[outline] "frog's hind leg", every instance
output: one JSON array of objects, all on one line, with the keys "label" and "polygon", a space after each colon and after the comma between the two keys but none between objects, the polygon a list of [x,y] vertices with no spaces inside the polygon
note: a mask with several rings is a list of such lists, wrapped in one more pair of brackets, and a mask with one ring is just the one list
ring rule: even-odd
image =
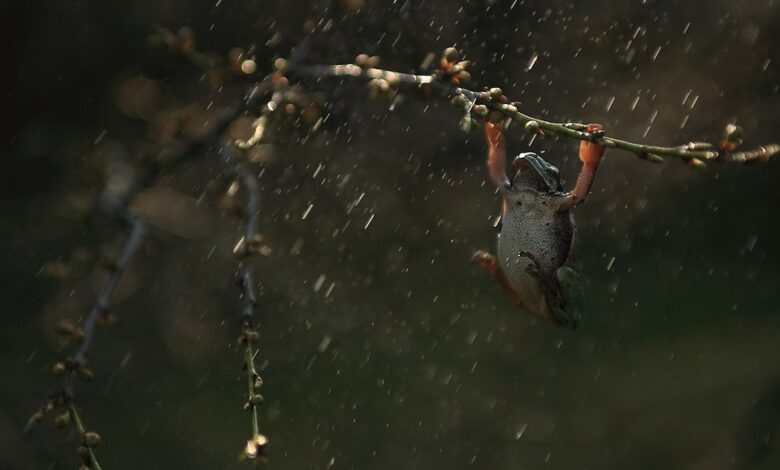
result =
[{"label": "frog's hind leg", "polygon": [[496,257],[482,250],[478,250],[472,255],[471,260],[490,274],[495,280],[505,295],[512,303],[521,307],[526,310],[528,310],[517,293],[511,286],[500,266]]},{"label": "frog's hind leg", "polygon": [[577,320],[566,312],[561,306],[565,304],[565,300],[561,297],[561,291],[559,283],[557,279],[553,279],[548,276],[542,271],[540,262],[532,253],[524,251],[519,251],[518,256],[527,258],[533,263],[526,268],[526,273],[536,279],[542,286],[545,297],[550,313],[548,320],[554,324],[569,329],[576,329],[577,325]]}]

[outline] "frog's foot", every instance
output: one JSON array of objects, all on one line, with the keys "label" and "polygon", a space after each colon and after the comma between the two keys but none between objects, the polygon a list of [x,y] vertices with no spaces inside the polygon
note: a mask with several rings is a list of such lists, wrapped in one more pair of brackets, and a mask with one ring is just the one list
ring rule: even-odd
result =
[{"label": "frog's foot", "polygon": [[498,264],[496,257],[483,250],[477,250],[471,257],[471,261],[477,264],[481,267],[487,271],[492,275],[495,270],[499,269]]},{"label": "frog's foot", "polygon": [[512,303],[521,307],[527,310],[516,291],[511,286],[504,274],[500,266],[496,257],[482,250],[478,250],[472,255],[471,260],[490,274],[495,280],[504,294]]},{"label": "frog's foot", "polygon": [[573,330],[577,328],[577,320],[562,307],[567,303],[562,296],[559,280],[548,277],[541,269],[541,265],[536,257],[531,253],[524,251],[519,251],[518,256],[527,258],[533,263],[525,268],[526,273],[533,277],[542,287],[550,313],[548,320],[555,325]]}]

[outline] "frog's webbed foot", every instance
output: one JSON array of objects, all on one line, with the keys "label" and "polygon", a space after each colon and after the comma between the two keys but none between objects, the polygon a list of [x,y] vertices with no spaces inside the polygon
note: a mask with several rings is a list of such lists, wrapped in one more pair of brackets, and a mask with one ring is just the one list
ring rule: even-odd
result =
[{"label": "frog's webbed foot", "polygon": [[[542,287],[551,315],[549,319],[552,323],[558,326],[573,330],[577,328],[577,319],[566,311],[566,306],[567,300],[562,297],[560,279],[561,276],[559,268],[558,279],[553,279],[548,276],[542,271],[540,262],[532,253],[524,251],[519,251],[518,256],[527,258],[533,263],[525,268],[526,273],[536,279]],[[576,275],[576,272],[569,268],[565,268],[569,270]]]},{"label": "frog's webbed foot", "polygon": [[496,257],[482,250],[478,250],[471,256],[471,261],[475,263],[490,274],[495,280],[504,294],[512,303],[521,307],[527,310],[516,291],[511,286],[504,274],[500,266]]}]

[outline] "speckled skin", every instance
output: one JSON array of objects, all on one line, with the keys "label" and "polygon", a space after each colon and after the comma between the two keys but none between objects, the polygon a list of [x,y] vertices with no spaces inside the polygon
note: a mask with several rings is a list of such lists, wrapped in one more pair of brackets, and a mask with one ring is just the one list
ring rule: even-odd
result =
[{"label": "speckled skin", "polygon": [[582,314],[583,290],[579,274],[567,265],[574,241],[575,227],[571,209],[583,201],[589,192],[605,149],[601,141],[605,132],[600,124],[587,124],[588,138],[580,142],[579,157],[582,164],[576,185],[571,192],[563,191],[558,170],[534,153],[524,153],[514,159],[510,176],[506,171],[506,156],[503,124],[493,119],[486,119],[483,126],[488,146],[487,167],[490,180],[499,187],[502,197],[502,227],[498,239],[498,257],[478,249],[471,259],[492,276],[509,300],[529,313],[557,325],[573,329]]},{"label": "speckled skin", "polygon": [[573,327],[577,320],[566,315],[566,297],[560,292],[558,269],[565,265],[569,257],[574,240],[575,228],[574,220],[570,210],[558,211],[561,202],[569,195],[560,186],[558,170],[536,155],[529,153],[516,157],[512,166],[511,185],[505,185],[502,191],[504,201],[502,213],[502,224],[498,240],[498,263],[511,288],[517,293],[518,303],[531,313],[559,325]]}]

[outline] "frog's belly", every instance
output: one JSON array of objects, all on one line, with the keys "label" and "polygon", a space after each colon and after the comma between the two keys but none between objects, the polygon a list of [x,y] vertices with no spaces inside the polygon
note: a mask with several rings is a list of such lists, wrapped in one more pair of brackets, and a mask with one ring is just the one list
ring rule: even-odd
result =
[{"label": "frog's belly", "polygon": [[502,223],[502,228],[498,241],[498,253],[499,263],[507,280],[523,302],[524,306],[535,314],[547,318],[551,316],[546,294],[548,290],[557,290],[557,269],[566,263],[573,240],[573,221],[570,212],[550,214],[529,211],[514,217],[508,217]]}]

